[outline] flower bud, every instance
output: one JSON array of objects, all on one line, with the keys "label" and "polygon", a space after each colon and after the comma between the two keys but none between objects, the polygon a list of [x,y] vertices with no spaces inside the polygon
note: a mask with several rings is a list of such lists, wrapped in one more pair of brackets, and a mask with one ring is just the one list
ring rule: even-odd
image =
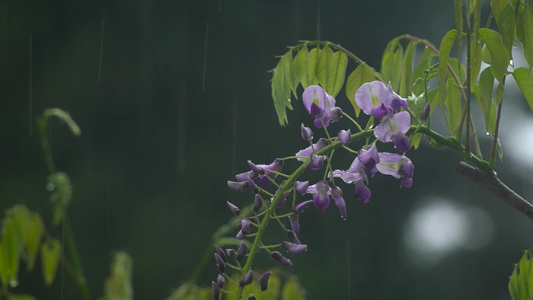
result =
[{"label": "flower bud", "polygon": [[325,155],[322,155],[318,156],[314,154],[312,156],[312,161],[309,167],[312,170],[319,170],[323,166],[325,158],[326,158]]},{"label": "flower bud", "polygon": [[242,229],[236,234],[236,238],[240,240],[243,240],[245,237],[242,231]]},{"label": "flower bud", "polygon": [[250,233],[251,227],[250,223],[247,220],[243,219],[241,221],[241,230],[244,236]]},{"label": "flower bud", "polygon": [[346,147],[348,145],[350,140],[351,134],[350,130],[340,130],[338,134],[338,137],[341,141]]},{"label": "flower bud", "polygon": [[259,187],[255,184],[253,180],[249,178],[247,182],[249,186],[254,194],[258,194],[260,191]]},{"label": "flower bud", "polygon": [[224,252],[219,246],[215,245],[215,249],[217,254],[221,257],[224,262],[228,261],[227,260],[226,256]]},{"label": "flower bud", "polygon": [[246,182],[249,178],[253,179],[255,176],[254,172],[252,171],[248,171],[243,173],[238,174],[235,176],[237,180],[237,181],[242,182]]},{"label": "flower bud", "polygon": [[289,215],[289,219],[291,226],[292,230],[297,233],[299,233],[300,228],[299,223],[299,215],[297,214],[291,214],[293,215]]},{"label": "flower bud", "polygon": [[249,185],[248,181],[237,181],[239,182],[231,181],[227,181],[228,187],[232,190],[238,192],[242,191],[248,188],[249,186]]},{"label": "flower bud", "polygon": [[247,253],[248,250],[245,244],[246,243],[241,242],[237,251],[235,258],[237,261],[241,261]]},{"label": "flower bud", "polygon": [[307,200],[295,206],[292,210],[295,214],[301,214],[306,208],[312,204],[313,200]]},{"label": "flower bud", "polygon": [[272,258],[280,263],[284,265],[291,266],[292,266],[292,262],[288,259],[281,255],[281,253],[277,251],[273,251],[271,254]]},{"label": "flower bud", "polygon": [[285,241],[283,242],[282,243],[282,248],[294,255],[299,255],[307,251],[307,245],[301,244],[296,244]]},{"label": "flower bud", "polygon": [[301,243],[297,237],[296,233],[290,230],[288,230],[286,234],[287,238],[288,238],[289,242],[296,244],[301,244]]},{"label": "flower bud", "polygon": [[256,194],[254,198],[253,212],[254,211],[256,213],[260,210],[263,205],[263,202],[261,196],[258,194]]},{"label": "flower bud", "polygon": [[264,170],[256,165],[252,162],[249,159],[247,162],[251,170],[254,174],[264,174]]},{"label": "flower bud", "polygon": [[423,111],[422,111],[420,119],[421,119],[422,123],[424,123],[426,122],[430,112],[430,104],[428,101],[424,107]]},{"label": "flower bud", "polygon": [[295,189],[302,195],[306,193],[309,183],[309,181],[299,182],[298,180],[295,184]]},{"label": "flower bud", "polygon": [[239,285],[242,287],[243,287],[249,284],[253,281],[253,274],[252,270],[249,270],[246,274],[243,279],[239,281]]},{"label": "flower bud", "polygon": [[229,208],[232,212],[232,213],[236,215],[240,215],[240,210],[237,206],[232,203],[228,201],[227,200],[227,204]]},{"label": "flower bud", "polygon": [[224,273],[225,269],[225,264],[222,258],[216,253],[214,255],[216,264],[218,269],[220,273]]},{"label": "flower bud", "polygon": [[267,290],[270,277],[272,273],[273,272],[269,271],[264,273],[260,276],[259,281],[261,289],[261,291],[263,291]]},{"label": "flower bud", "polygon": [[220,290],[217,284],[213,281],[212,282],[212,290],[213,298],[214,300],[218,300],[220,297]]},{"label": "flower bud", "polygon": [[301,135],[302,139],[308,141],[308,140],[312,140],[313,136],[313,133],[311,129],[307,127],[306,128],[302,122],[301,127]]},{"label": "flower bud", "polygon": [[225,277],[223,275],[219,274],[218,273],[216,285],[220,288],[223,288],[225,284]]}]

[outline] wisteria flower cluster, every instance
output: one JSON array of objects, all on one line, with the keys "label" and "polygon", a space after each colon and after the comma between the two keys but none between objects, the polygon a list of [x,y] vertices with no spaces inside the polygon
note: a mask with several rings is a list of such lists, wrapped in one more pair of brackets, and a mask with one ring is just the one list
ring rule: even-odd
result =
[{"label": "wisteria flower cluster", "polygon": [[[320,85],[309,85],[303,93],[302,100],[306,109],[313,118],[314,127],[324,130],[325,136],[314,143],[314,134],[312,129],[302,124],[300,135],[310,145],[299,151],[293,156],[275,160],[269,164],[258,164],[248,161],[250,170],[236,175],[236,181],[228,181],[229,188],[235,191],[252,190],[254,197],[251,214],[245,214],[233,203],[227,202],[229,209],[236,215],[241,217],[241,227],[236,234],[236,238],[242,241],[237,249],[223,249],[217,246],[214,256],[219,273],[217,280],[212,282],[214,298],[218,300],[227,280],[235,281],[226,274],[227,266],[241,272],[241,281],[232,283],[241,291],[253,282],[254,274],[250,268],[257,249],[263,249],[276,261],[282,265],[291,266],[293,262],[278,250],[283,250],[292,255],[298,255],[307,251],[307,246],[300,241],[297,236],[300,232],[299,218],[306,208],[312,205],[317,211],[324,212],[329,207],[332,199],[339,210],[342,220],[347,218],[346,202],[341,188],[336,185],[335,179],[339,178],[346,183],[355,185],[353,196],[362,203],[368,203],[372,194],[368,186],[369,179],[379,173],[400,179],[402,187],[409,188],[413,185],[414,165],[405,154],[410,148],[409,139],[405,136],[411,125],[411,116],[408,110],[407,102],[381,81],[373,81],[362,85],[355,93],[355,101],[365,115],[370,116],[369,122],[379,121],[375,128],[365,130],[337,106],[334,98],[326,93]],[[360,133],[373,133],[375,140],[366,139],[367,143],[357,151],[347,147],[357,139],[357,134],[352,135],[351,129],[337,131],[337,136],[331,136],[327,129],[334,123],[339,121],[343,115],[352,121]],[[323,179],[313,184],[297,180],[303,170],[296,171],[290,175],[283,173],[284,160],[295,159],[303,163],[302,167],[315,171],[325,169]],[[276,245],[266,245],[260,240],[268,221],[275,217],[286,232],[286,240]],[[357,155],[346,170],[332,169],[333,149],[341,147]],[[378,143],[392,143],[400,153],[378,152]],[[261,289],[267,290],[270,272],[266,272],[259,277]],[[255,238],[251,250],[244,241],[248,238]],[[287,219],[290,229],[283,225],[282,219]],[[247,257],[246,263],[241,266],[241,261]],[[278,178],[285,178],[278,184]]]}]

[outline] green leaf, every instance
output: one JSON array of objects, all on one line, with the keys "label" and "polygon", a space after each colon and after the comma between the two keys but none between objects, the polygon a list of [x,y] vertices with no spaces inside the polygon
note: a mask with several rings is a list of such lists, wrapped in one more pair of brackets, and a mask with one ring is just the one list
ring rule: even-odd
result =
[{"label": "green leaf", "polygon": [[470,80],[471,84],[471,92],[475,91],[474,90],[474,84],[479,73],[481,67],[482,55],[482,44],[480,40],[479,30],[480,24],[481,0],[476,0],[471,8],[473,7],[474,22],[473,31],[473,39],[470,46],[471,62]]},{"label": "green leaf", "polygon": [[494,15],[494,17],[497,23],[499,24],[499,20],[503,10],[505,9],[506,5],[510,4],[512,2],[509,0],[491,0],[491,3],[490,3],[492,11]]},{"label": "green leaf", "polygon": [[459,125],[461,117],[461,93],[460,89],[456,84],[452,78],[447,79],[447,93],[448,95],[446,101],[446,105],[448,113],[448,121],[450,133],[454,135],[456,130]]},{"label": "green leaf", "polygon": [[510,54],[513,44],[515,29],[515,10],[510,2],[503,7],[503,9],[500,13],[499,18],[496,19],[499,31],[502,37],[503,44]]},{"label": "green leaf", "polygon": [[28,232],[26,240],[26,249],[27,259],[26,268],[28,272],[33,268],[38,251],[40,246],[44,231],[44,225],[42,220],[39,214],[35,213],[31,213],[28,222]]},{"label": "green leaf", "polygon": [[316,75],[316,71],[318,66],[319,57],[321,50],[318,48],[314,48],[309,52],[307,65],[308,75],[308,85],[314,85],[318,84],[318,80]]},{"label": "green leaf", "polygon": [[286,108],[292,109],[290,102],[291,87],[287,84],[288,80],[286,78],[287,74],[285,72],[285,64],[289,64],[293,62],[291,61],[287,62],[284,55],[278,63],[276,67],[273,71],[273,76],[271,82],[272,93],[272,97],[274,102],[274,106],[277,114],[280,125],[284,126],[288,124],[288,121],[286,112]]},{"label": "green leaf", "polygon": [[[520,41],[524,53],[524,57],[529,66],[530,71],[533,65],[533,12],[527,8],[523,5],[520,5],[519,7],[516,26],[516,38]],[[533,3],[533,1],[529,1],[529,3]]]},{"label": "green leaf", "polygon": [[72,119],[69,113],[62,110],[58,108],[53,108],[49,109],[45,109],[43,113],[44,117],[47,118],[54,116],[56,117],[65,123],[69,127],[71,131],[75,136],[79,136],[81,133],[81,131],[79,127],[76,122]]},{"label": "green leaf", "polygon": [[518,278],[520,293],[524,300],[525,299],[531,299],[531,296],[529,292],[529,274],[528,265],[529,267],[528,260],[528,252],[526,251],[522,257],[518,265],[519,266],[520,272]]},{"label": "green leaf", "polygon": [[457,48],[458,54],[457,52],[457,57],[461,57],[462,44],[463,26],[462,4],[462,0],[455,0],[455,19],[456,29],[459,34],[458,34],[456,38],[457,40]]},{"label": "green leaf", "polygon": [[2,278],[4,286],[9,282],[17,280],[17,274],[19,269],[20,249],[22,242],[19,237],[16,226],[12,218],[8,217],[3,221],[2,232],[2,238],[0,246],[0,255],[2,256],[1,260],[2,264],[0,264],[0,271],[3,275]]},{"label": "green leaf", "polygon": [[298,282],[297,278],[295,276],[291,275],[286,282],[283,288],[282,295],[282,299],[285,300],[304,300],[305,298],[305,292]]},{"label": "green leaf", "polygon": [[398,91],[398,79],[399,79],[401,63],[403,51],[401,44],[399,42],[399,36],[389,42],[385,50],[382,58],[381,73],[384,83],[392,82],[391,83],[393,90]]},{"label": "green leaf", "polygon": [[297,98],[296,94],[296,90],[298,83],[297,79],[296,78],[292,67],[293,63],[292,49],[291,48],[282,58],[284,62],[283,65],[283,71],[285,75],[286,85],[289,86],[295,97]]},{"label": "green leaf", "polygon": [[357,105],[355,101],[355,93],[363,83],[374,81],[376,73],[374,69],[366,64],[367,63],[362,63],[350,74],[347,80],[345,91],[348,98],[354,109],[356,116],[359,116],[360,109]]},{"label": "green leaf", "polygon": [[415,41],[411,41],[406,48],[401,66],[400,87],[400,96],[405,98],[411,94],[411,89],[413,77],[413,64],[416,47],[419,42]]},{"label": "green leaf", "polygon": [[320,85],[321,85],[326,92],[328,92],[329,88],[327,84],[328,71],[327,67],[331,65],[331,62],[333,58],[333,51],[328,47],[324,47],[320,52],[318,58],[318,62],[316,72],[316,76]]},{"label": "green leaf", "polygon": [[502,82],[503,78],[506,74],[508,66],[510,62],[510,55],[503,43],[499,34],[495,31],[486,28],[482,28],[480,31],[480,35],[487,47],[490,53],[490,57],[491,71],[494,77],[500,82]]},{"label": "green leaf", "polygon": [[415,150],[419,147],[421,139],[421,134],[419,133],[415,133],[417,134],[411,134],[413,135],[409,136],[410,146],[414,148]]},{"label": "green leaf", "polygon": [[509,281],[508,288],[511,295],[512,300],[520,300],[520,296],[518,278],[518,266],[516,263],[512,274]]},{"label": "green leaf", "polygon": [[[426,47],[418,64],[412,74],[413,82],[412,92],[416,95],[419,95],[425,91],[425,81],[426,71],[430,72],[429,71],[433,58],[436,56],[431,49]],[[437,72],[433,72],[433,76],[435,76]],[[428,80],[432,77],[428,76]]]},{"label": "green leaf", "polygon": [[453,29],[445,34],[441,42],[439,53],[439,64],[437,74],[440,92],[439,90],[439,103],[443,105],[446,100],[447,96],[447,92],[445,87],[446,83],[447,65],[449,54],[455,39],[457,35],[457,30]]},{"label": "green leaf", "polygon": [[494,79],[490,70],[490,67],[486,67],[481,73],[479,81],[478,89],[478,93],[476,93],[476,97],[485,120],[486,131],[492,134],[494,133],[494,128],[491,127],[491,110],[495,110],[493,97]]},{"label": "green leaf", "polygon": [[56,274],[57,268],[61,259],[61,242],[55,239],[49,239],[43,243],[41,250],[41,257],[43,274],[43,278],[46,285],[50,286],[54,279]]},{"label": "green leaf", "polygon": [[132,260],[130,256],[124,252],[119,252],[114,255],[110,270],[110,276],[106,278],[104,285],[104,294],[107,299],[120,300],[129,300],[133,299],[133,288],[131,283],[132,273]]},{"label": "green leaf", "polygon": [[521,67],[514,70],[512,74],[527,102],[533,111],[533,76],[529,70],[529,68]]},{"label": "green leaf", "polygon": [[346,68],[348,60],[346,55],[343,53],[338,51],[333,54],[332,59],[328,62],[327,71],[327,78],[326,80],[328,89],[325,91],[330,95],[335,98],[340,91],[344,83],[344,79],[346,71]]},{"label": "green leaf", "polygon": [[463,64],[459,62],[456,58],[449,58],[448,61],[448,63],[451,67],[454,72],[458,78],[461,84],[464,84],[466,80],[466,70]]},{"label": "green leaf", "polygon": [[53,225],[56,226],[63,220],[64,213],[71,199],[72,195],[72,189],[71,182],[69,177],[66,173],[62,172],[58,172],[51,174],[48,178],[50,186],[53,188],[53,192],[50,198],[54,207]]},{"label": "green leaf", "polygon": [[309,83],[308,74],[308,62],[307,64],[309,53],[306,45],[304,45],[300,50],[296,56],[293,63],[293,68],[295,77],[302,85],[304,89],[308,87],[309,86],[308,81]]}]

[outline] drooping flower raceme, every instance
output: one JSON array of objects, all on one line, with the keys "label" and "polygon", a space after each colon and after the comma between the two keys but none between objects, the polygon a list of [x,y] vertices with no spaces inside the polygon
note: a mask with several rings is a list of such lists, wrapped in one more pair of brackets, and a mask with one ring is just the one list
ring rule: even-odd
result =
[{"label": "drooping flower raceme", "polygon": [[303,103],[307,111],[315,118],[314,123],[315,127],[322,128],[322,122],[326,128],[331,124],[330,123],[338,121],[342,115],[342,111],[339,107],[335,107],[336,102],[334,98],[326,93],[319,85],[312,85],[307,87],[303,93],[302,98]]}]

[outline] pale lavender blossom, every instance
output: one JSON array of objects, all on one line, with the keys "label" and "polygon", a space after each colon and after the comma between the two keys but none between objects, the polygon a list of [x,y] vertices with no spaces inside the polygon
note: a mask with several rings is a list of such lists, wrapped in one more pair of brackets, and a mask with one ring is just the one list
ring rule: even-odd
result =
[{"label": "pale lavender blossom", "polygon": [[414,166],[409,158],[403,155],[396,154],[383,152],[379,154],[380,158],[380,162],[376,166],[379,172],[385,175],[389,175],[402,180],[402,186],[406,188],[410,188],[412,186],[414,173]]},{"label": "pale lavender blossom", "polygon": [[342,110],[334,105],[336,102],[334,98],[326,93],[320,86],[316,85],[311,85],[306,88],[303,93],[302,97],[302,101],[307,111],[315,118],[314,123],[315,127],[320,128],[324,126],[328,127],[330,123],[338,121],[342,114]]},{"label": "pale lavender blossom", "polygon": [[340,130],[338,133],[338,137],[345,146],[347,146],[349,143],[351,135],[350,129],[346,130],[348,131],[344,130]]}]

